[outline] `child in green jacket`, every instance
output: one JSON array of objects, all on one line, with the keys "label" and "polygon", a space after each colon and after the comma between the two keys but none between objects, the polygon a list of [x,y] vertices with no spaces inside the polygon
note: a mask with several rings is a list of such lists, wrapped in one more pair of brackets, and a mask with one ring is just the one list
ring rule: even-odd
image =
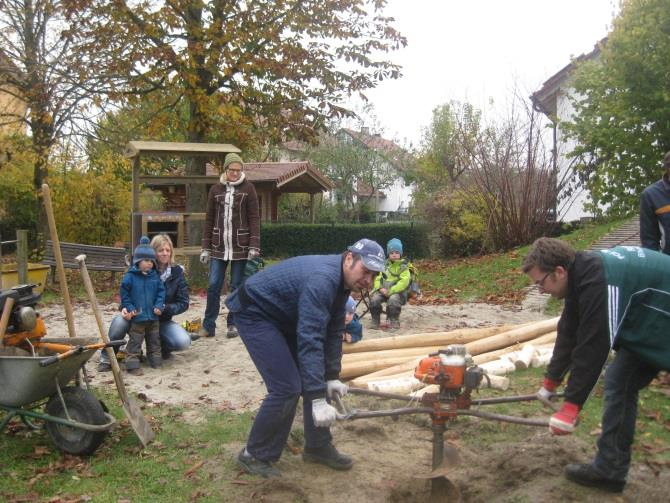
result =
[{"label": "child in green jacket", "polygon": [[399,318],[402,306],[407,302],[409,288],[411,280],[411,274],[408,262],[402,258],[403,250],[402,242],[396,237],[387,242],[387,252],[388,258],[385,264],[385,270],[376,277],[370,301],[370,311],[372,319],[371,328],[378,329],[382,310],[382,304],[386,302],[387,320],[391,329],[396,329],[400,327]]}]

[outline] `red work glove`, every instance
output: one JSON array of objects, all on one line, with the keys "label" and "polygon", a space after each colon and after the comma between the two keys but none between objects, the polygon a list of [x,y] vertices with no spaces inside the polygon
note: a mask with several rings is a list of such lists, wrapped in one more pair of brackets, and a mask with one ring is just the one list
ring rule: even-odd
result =
[{"label": "red work glove", "polygon": [[577,423],[578,417],[581,407],[575,404],[568,402],[564,402],[564,403],[560,410],[551,416],[549,423],[549,428],[552,434],[557,435],[565,435],[573,433],[574,430]]},{"label": "red work glove", "polygon": [[557,388],[561,383],[560,381],[556,381],[545,377],[542,386],[536,394],[537,399],[544,405],[557,410],[556,405],[551,402],[553,396]]}]

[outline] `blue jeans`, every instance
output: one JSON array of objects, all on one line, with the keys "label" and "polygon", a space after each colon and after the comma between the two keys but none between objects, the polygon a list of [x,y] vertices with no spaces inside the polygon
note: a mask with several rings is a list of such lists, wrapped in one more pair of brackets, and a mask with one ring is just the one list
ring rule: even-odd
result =
[{"label": "blue jeans", "polygon": [[631,447],[634,439],[638,402],[639,390],[645,388],[657,374],[658,370],[651,367],[643,362],[631,351],[622,347],[617,352],[613,362],[609,366],[605,374],[604,395],[604,407],[602,419],[602,432],[597,443],[598,451],[593,462],[593,467],[605,477],[617,480],[625,480],[629,471],[631,456]]},{"label": "blue jeans", "polygon": [[[174,321],[161,321],[159,324],[159,335],[161,343],[161,349],[168,352],[183,350],[189,348],[191,344],[191,340],[190,336],[186,330]],[[124,340],[130,329],[131,321],[125,319],[118,313],[112,320],[108,333],[110,341]],[[105,350],[101,350],[100,362],[105,363],[109,363],[109,359]]]},{"label": "blue jeans", "polygon": [[[215,335],[216,323],[220,309],[220,295],[224,280],[227,267],[229,261],[212,258],[209,264],[209,279],[207,293],[207,299],[203,327],[208,331],[211,336]],[[236,290],[242,282],[246,260],[235,260],[231,261],[231,271],[230,292]],[[229,312],[227,319],[227,326],[229,327],[233,325],[231,316]]]},{"label": "blue jeans", "polygon": [[[295,342],[291,343],[275,324],[265,319],[262,314],[251,306],[241,312],[234,315],[235,326],[266,386],[268,392],[257,413],[248,438],[246,447],[249,453],[258,460],[274,462],[279,459],[288,439],[302,388],[300,372],[297,362]],[[312,416],[312,400],[303,397],[303,419],[306,448],[316,448],[328,445],[332,439],[329,428],[315,426]]]}]

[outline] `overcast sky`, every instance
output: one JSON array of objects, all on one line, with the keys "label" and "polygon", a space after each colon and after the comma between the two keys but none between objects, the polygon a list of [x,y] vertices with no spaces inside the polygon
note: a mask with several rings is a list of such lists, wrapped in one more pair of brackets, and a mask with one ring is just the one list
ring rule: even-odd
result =
[{"label": "overcast sky", "polygon": [[496,109],[504,108],[516,83],[526,96],[539,89],[543,82],[570,62],[570,58],[591,51],[595,43],[607,35],[619,0],[389,0],[386,13],[396,19],[394,26],[408,39],[408,47],[391,54],[392,60],[402,65],[403,78],[384,82],[368,93],[386,138],[412,141],[416,147],[420,141],[422,128],[429,125],[433,108],[450,100],[468,101],[490,113],[489,99],[493,98]]}]

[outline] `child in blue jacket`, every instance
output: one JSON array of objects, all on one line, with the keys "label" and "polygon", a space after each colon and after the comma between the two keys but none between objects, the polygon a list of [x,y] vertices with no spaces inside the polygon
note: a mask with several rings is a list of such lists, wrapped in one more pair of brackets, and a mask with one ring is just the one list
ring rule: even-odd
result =
[{"label": "child in blue jacket", "polygon": [[132,375],[142,375],[139,358],[143,341],[146,339],[146,350],[148,362],[153,369],[162,366],[161,346],[159,334],[159,318],[163,311],[165,299],[165,288],[155,268],[156,264],[156,255],[154,249],[150,246],[148,237],[142,236],[140,243],[136,248],[133,254],[133,266],[127,271],[122,280],[120,291],[121,301],[121,308],[125,308],[132,316],[129,334],[129,341],[126,347],[125,369]]},{"label": "child in blue jacket", "polygon": [[345,331],[343,335],[343,341],[349,343],[355,343],[361,340],[363,335],[363,327],[359,320],[359,319],[355,312],[356,307],[356,303],[352,297],[350,296],[345,306]]}]

